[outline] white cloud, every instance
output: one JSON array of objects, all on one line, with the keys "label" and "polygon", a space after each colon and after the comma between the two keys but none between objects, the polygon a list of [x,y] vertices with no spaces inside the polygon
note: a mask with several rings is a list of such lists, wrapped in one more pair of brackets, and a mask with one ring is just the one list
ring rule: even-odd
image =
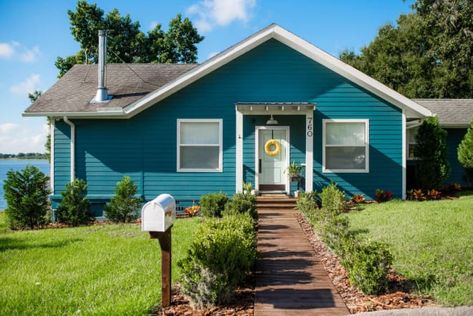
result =
[{"label": "white cloud", "polygon": [[251,16],[252,10],[255,6],[256,0],[201,0],[200,2],[191,6],[187,10],[187,14],[196,16],[197,19],[195,23],[200,32],[209,32],[216,26],[225,26],[235,21],[247,22]]},{"label": "white cloud", "polygon": [[26,63],[29,63],[33,62],[37,60],[40,54],[40,51],[38,46],[34,46],[32,49],[28,49],[23,52],[20,56],[20,60]]},{"label": "white cloud", "polygon": [[32,127],[30,122],[26,122],[22,125],[10,122],[0,123],[0,153],[7,153],[30,152],[44,152],[44,146],[48,130],[48,126],[46,123],[41,126],[36,127]]},{"label": "white cloud", "polygon": [[36,61],[41,54],[40,50],[38,46],[34,46],[33,48],[29,48],[20,44],[19,42],[13,41],[9,43],[5,42],[0,42],[0,59],[11,59],[18,60],[22,62],[29,63]]},{"label": "white cloud", "polygon": [[31,74],[30,76],[23,81],[13,85],[10,88],[10,92],[11,92],[15,94],[22,95],[26,96],[29,93],[33,93],[34,91],[39,89],[40,78],[40,74]]},{"label": "white cloud", "polygon": [[15,45],[12,43],[2,43],[4,42],[0,43],[0,58],[7,59],[11,58],[15,53]]}]

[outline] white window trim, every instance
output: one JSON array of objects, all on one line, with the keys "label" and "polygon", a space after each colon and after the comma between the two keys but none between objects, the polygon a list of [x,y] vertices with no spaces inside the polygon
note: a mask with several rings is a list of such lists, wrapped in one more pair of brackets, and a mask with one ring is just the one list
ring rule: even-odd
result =
[{"label": "white window trim", "polygon": [[[369,173],[369,120],[367,119],[323,119],[322,136],[322,172],[325,173]],[[327,123],[365,123],[365,150],[366,154],[365,163],[365,169],[328,169],[324,166],[326,166],[326,127]],[[343,145],[342,147],[348,147]],[[337,147],[336,146],[331,147]]]},{"label": "white window trim", "polygon": [[419,126],[414,126],[414,127],[406,129],[406,139],[407,137],[406,144],[406,159],[410,161],[414,161],[419,159],[418,158],[414,156],[415,157],[410,157],[411,152],[410,147],[410,145],[417,145],[417,143],[416,141],[412,142],[408,141],[410,140],[411,133]]},{"label": "white window trim", "polygon": [[[176,129],[177,133],[176,149],[177,155],[176,164],[176,168],[177,172],[223,172],[223,119],[177,119]],[[189,168],[180,168],[180,146],[181,148],[180,137],[180,129],[181,123],[219,123],[219,144],[218,142],[219,150],[219,163],[217,169],[211,169]],[[183,146],[200,146],[198,147],[209,146],[214,147],[218,145],[204,144],[193,144],[191,145],[182,145]]]}]

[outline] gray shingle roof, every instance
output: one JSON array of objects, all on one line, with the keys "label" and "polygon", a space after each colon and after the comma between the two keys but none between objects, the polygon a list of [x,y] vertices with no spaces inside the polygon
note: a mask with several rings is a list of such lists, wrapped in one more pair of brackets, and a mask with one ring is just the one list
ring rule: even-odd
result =
[{"label": "gray shingle roof", "polygon": [[189,70],[197,66],[196,64],[107,64],[106,75],[106,85],[108,89],[108,93],[114,97],[110,102],[98,104],[91,102],[96,93],[97,85],[97,64],[92,64],[86,65],[76,65],[70,70],[25,111],[26,113],[43,112],[91,112],[95,111],[99,108],[103,109],[110,108],[124,107],[143,97],[147,94],[172,81]]},{"label": "gray shingle roof", "polygon": [[447,126],[468,126],[473,118],[473,99],[412,99],[417,103],[435,113],[439,118],[440,125]]}]

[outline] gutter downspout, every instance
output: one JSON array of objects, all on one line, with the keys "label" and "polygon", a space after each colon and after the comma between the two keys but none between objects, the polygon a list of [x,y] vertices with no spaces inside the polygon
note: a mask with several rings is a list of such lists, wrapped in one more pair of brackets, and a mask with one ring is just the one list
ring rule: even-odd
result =
[{"label": "gutter downspout", "polygon": [[63,117],[64,122],[70,126],[71,136],[70,134],[71,139],[70,144],[70,181],[73,182],[75,178],[75,125],[65,116]]},{"label": "gutter downspout", "polygon": [[49,160],[50,166],[50,178],[51,194],[54,195],[54,190],[55,164],[54,158],[55,136],[55,118],[53,117],[49,117],[50,123],[50,162]]}]

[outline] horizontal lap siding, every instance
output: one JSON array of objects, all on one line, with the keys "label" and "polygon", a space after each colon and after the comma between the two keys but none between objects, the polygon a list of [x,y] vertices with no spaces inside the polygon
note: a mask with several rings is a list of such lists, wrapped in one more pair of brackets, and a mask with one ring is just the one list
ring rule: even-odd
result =
[{"label": "horizontal lap siding", "polygon": [[[275,40],[271,40],[181,90],[129,120],[77,120],[76,176],[88,180],[90,195],[111,195],[118,180],[124,175],[130,175],[138,186],[139,192],[148,200],[165,191],[182,200],[198,200],[200,195],[212,191],[221,191],[231,195],[235,190],[235,103],[247,101],[311,101],[316,103],[314,160],[315,182],[320,185],[334,179],[350,193],[361,192],[370,196],[376,187],[393,190],[399,197],[401,188],[401,115],[399,111],[322,66]],[[371,126],[371,173],[366,175],[354,174],[337,176],[320,173],[321,144],[321,117],[369,118]],[[223,172],[201,173],[176,173],[176,120],[186,118],[223,118]],[[278,121],[291,126],[291,161],[305,162],[305,116],[277,117]],[[244,181],[254,181],[254,124],[262,124],[268,117],[263,116],[254,122],[244,117]],[[65,169],[58,172],[58,177],[65,177]]]},{"label": "horizontal lap siding", "polygon": [[[374,198],[374,194],[377,189],[392,191],[396,197],[402,197],[402,115],[400,110],[349,82],[344,82],[314,98],[317,105],[317,110],[315,116],[315,132],[314,139],[315,143],[314,162],[314,188],[319,190],[330,182],[335,182],[349,194],[363,194],[369,198]],[[322,119],[369,119],[369,173],[322,173],[322,167]]]},{"label": "horizontal lap siding", "polygon": [[65,185],[70,182],[70,147],[71,149],[70,140],[70,128],[67,124],[62,121],[55,122],[54,137],[54,192],[56,195],[61,193],[65,189]]}]

